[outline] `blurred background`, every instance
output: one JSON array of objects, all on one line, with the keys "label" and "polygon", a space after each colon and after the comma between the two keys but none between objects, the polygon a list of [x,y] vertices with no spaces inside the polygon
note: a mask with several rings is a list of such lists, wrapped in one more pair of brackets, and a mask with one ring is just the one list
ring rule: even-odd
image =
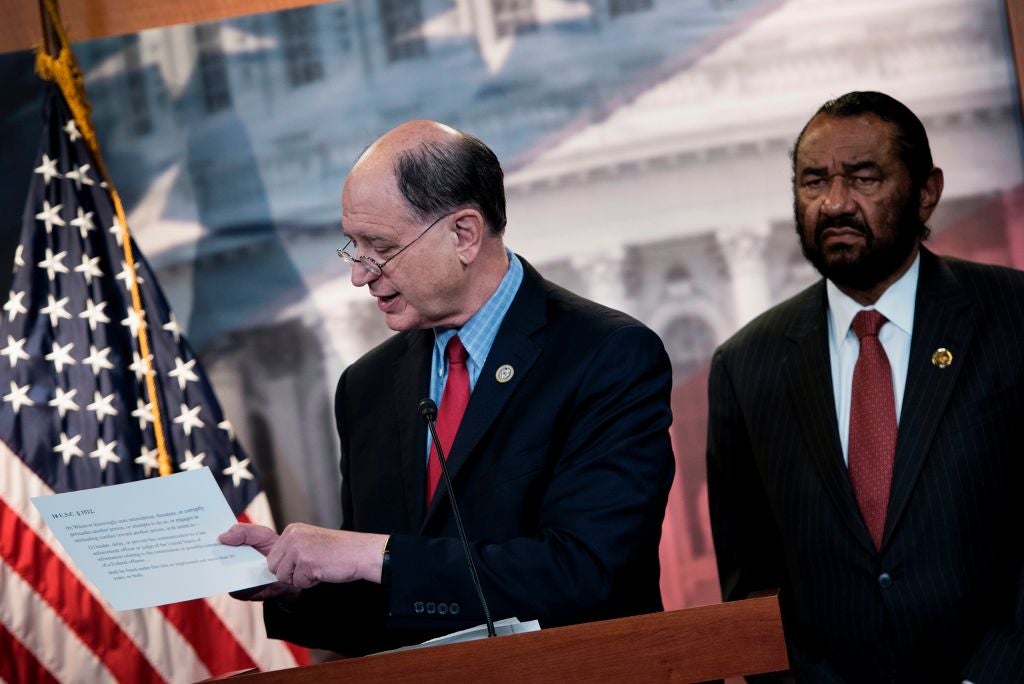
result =
[{"label": "blurred background", "polygon": [[[673,437],[678,466],[662,542],[664,599],[670,609],[719,600],[707,511],[704,465],[707,366],[713,349],[759,312],[817,280],[801,255],[793,228],[790,149],[797,132],[823,101],[851,90],[882,90],[902,100],[923,119],[947,184],[928,245],[938,252],[1024,268],[1024,168],[1017,88],[1003,0],[455,0],[351,0],[198,25],[182,25],[76,44],[104,155],[128,210],[130,226],[211,378],[227,415],[254,460],[279,525],[298,520],[334,527],[340,522],[338,454],[332,407],[334,386],[343,368],[390,334],[367,291],[352,287],[335,249],[341,246],[340,189],[353,160],[375,137],[406,119],[433,118],[475,134],[495,149],[506,171],[509,206],[506,242],[554,282],[641,319],[663,337],[674,366]],[[0,150],[0,292],[7,288],[40,129],[43,84],[34,76],[30,52],[0,54]]]}]

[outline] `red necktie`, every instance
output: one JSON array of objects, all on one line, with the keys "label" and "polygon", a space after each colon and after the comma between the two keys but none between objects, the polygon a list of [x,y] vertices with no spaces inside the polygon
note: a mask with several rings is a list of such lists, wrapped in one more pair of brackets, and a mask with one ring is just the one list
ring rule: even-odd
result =
[{"label": "red necktie", "polygon": [[891,370],[887,356],[878,338],[879,331],[887,319],[876,310],[860,311],[855,317],[851,326],[860,341],[860,350],[853,374],[848,451],[848,471],[855,497],[876,548],[881,546],[890,491],[897,435],[896,412]]},{"label": "red necktie", "polygon": [[[457,432],[469,401],[470,391],[468,371],[466,363],[468,355],[457,334],[447,343],[446,354],[448,365],[448,377],[443,393],[436,423],[436,431],[445,454],[449,454]],[[429,507],[441,477],[441,463],[432,442],[427,466],[426,491],[426,506]]]}]

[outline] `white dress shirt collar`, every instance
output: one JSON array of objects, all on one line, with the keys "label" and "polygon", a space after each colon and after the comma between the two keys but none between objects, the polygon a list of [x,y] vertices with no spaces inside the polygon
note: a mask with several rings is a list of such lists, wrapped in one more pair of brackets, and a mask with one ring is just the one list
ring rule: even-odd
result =
[{"label": "white dress shirt collar", "polygon": [[828,305],[831,313],[830,317],[832,340],[841,340],[847,335],[854,317],[859,311],[867,309],[876,309],[891,323],[898,327],[908,336],[912,334],[917,286],[920,267],[920,253],[918,253],[908,270],[884,292],[874,305],[865,307],[843,292],[830,280],[826,281]]}]

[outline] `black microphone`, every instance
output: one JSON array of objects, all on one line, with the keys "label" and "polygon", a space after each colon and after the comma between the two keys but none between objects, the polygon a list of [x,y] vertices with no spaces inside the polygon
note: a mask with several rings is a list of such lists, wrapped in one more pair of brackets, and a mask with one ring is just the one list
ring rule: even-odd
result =
[{"label": "black microphone", "polygon": [[433,400],[429,398],[424,398],[419,401],[418,408],[422,416],[428,423],[428,425],[432,424],[436,419],[438,411],[437,406]]},{"label": "black microphone", "polygon": [[465,553],[473,584],[482,608],[486,622],[488,637],[495,637],[496,633],[488,605],[484,594],[470,549],[468,538],[463,525],[451,482],[446,462],[446,458],[434,425],[437,415],[438,409],[434,401],[429,398],[424,398],[418,403],[418,408],[427,425],[440,462],[442,475],[446,488],[461,542]]}]

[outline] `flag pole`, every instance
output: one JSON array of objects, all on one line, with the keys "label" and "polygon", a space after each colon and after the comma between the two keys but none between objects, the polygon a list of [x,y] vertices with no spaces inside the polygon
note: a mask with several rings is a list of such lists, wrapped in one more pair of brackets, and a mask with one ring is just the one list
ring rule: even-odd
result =
[{"label": "flag pole", "polygon": [[173,474],[173,469],[166,445],[160,406],[153,369],[150,359],[151,354],[130,236],[122,203],[106,169],[90,117],[91,107],[86,96],[83,76],[71,50],[70,41],[60,19],[56,0],[40,0],[40,5],[45,49],[36,49],[36,70],[41,78],[56,83],[64,96],[80,134],[93,156],[99,173],[112,200],[121,234],[126,266],[129,273],[132,306],[139,321],[138,335],[147,392],[152,412],[160,476]]},{"label": "flag pole", "polygon": [[[54,29],[48,13],[45,6],[45,0],[39,0],[40,16],[42,23],[42,28],[45,52],[51,57],[57,58],[59,50],[59,39]],[[57,4],[57,0],[53,0],[54,6],[59,15],[59,8]]]}]

